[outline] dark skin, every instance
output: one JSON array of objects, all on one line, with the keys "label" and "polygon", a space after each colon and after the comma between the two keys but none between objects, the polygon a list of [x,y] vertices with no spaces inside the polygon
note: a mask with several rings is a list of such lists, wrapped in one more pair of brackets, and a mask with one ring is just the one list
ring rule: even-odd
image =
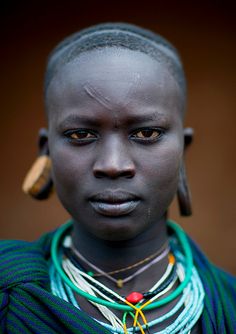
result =
[{"label": "dark skin", "polygon": [[[86,52],[72,62],[63,66],[53,77],[46,94],[46,106],[48,117],[48,136],[42,132],[44,138],[42,148],[47,148],[53,164],[53,180],[58,196],[66,210],[70,213],[74,221],[74,227],[72,236],[74,244],[87,259],[105,271],[109,271],[128,266],[159,250],[167,240],[166,221],[166,212],[177,190],[180,166],[183,159],[185,136],[182,112],[184,102],[181,89],[165,65],[140,52],[113,48]],[[119,292],[122,296],[134,291],[147,291],[164,273],[169,259],[166,258],[125,285]],[[81,306],[90,314],[99,318],[99,313],[88,303],[78,297]],[[150,319],[165,313],[171,305],[149,313]],[[103,278],[101,282],[118,291],[112,282]],[[187,128],[185,137],[189,139],[191,131]]]}]

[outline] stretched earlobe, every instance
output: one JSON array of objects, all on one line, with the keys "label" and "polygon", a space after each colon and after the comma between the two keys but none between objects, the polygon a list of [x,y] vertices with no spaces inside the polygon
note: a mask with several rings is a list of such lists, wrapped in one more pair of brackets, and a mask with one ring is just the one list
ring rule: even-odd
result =
[{"label": "stretched earlobe", "polygon": [[184,128],[184,149],[185,149],[192,143],[194,135],[194,131],[193,128],[187,127],[188,128]]},{"label": "stretched earlobe", "polygon": [[192,214],[192,210],[191,195],[187,180],[187,179],[184,162],[183,162],[180,168],[179,177],[179,181],[178,185],[177,196],[179,207],[180,212],[181,216],[189,216]]},{"label": "stretched earlobe", "polygon": [[49,155],[48,140],[48,130],[45,128],[41,128],[39,129],[38,138],[38,143],[39,155]]},{"label": "stretched earlobe", "polygon": [[49,198],[53,191],[53,183],[51,175],[52,164],[51,160],[49,156],[48,141],[47,130],[43,128],[39,132],[39,156],[34,163],[28,172],[23,182],[22,189],[24,193],[31,196],[36,199],[41,200]]},{"label": "stretched earlobe", "polygon": [[[190,216],[192,213],[192,207],[191,194],[188,183],[187,178],[184,161],[183,161],[180,168],[179,175],[179,180],[177,194],[179,208],[181,216]],[[184,145],[185,151],[188,146],[192,143],[193,137],[194,132],[192,128],[185,128],[184,131]]]}]

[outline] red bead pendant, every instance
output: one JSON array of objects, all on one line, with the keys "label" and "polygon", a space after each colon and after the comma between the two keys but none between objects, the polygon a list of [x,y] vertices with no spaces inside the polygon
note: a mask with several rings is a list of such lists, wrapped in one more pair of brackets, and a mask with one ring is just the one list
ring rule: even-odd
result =
[{"label": "red bead pendant", "polygon": [[135,304],[142,300],[143,299],[143,295],[141,293],[137,292],[133,292],[129,294],[126,298],[127,301],[133,304]]}]

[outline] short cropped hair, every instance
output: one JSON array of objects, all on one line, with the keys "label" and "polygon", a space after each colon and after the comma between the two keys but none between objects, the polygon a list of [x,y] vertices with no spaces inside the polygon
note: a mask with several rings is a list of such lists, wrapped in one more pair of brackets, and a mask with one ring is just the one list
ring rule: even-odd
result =
[{"label": "short cropped hair", "polygon": [[45,94],[52,79],[57,72],[63,65],[68,63],[77,58],[81,53],[93,50],[112,47],[115,47],[142,52],[156,60],[164,63],[177,82],[183,95],[184,101],[186,100],[186,80],[180,56],[175,47],[168,41],[165,38],[154,32],[132,24],[124,23],[102,23],[81,30],[67,37],[55,47],[49,55],[45,77],[44,88]]}]

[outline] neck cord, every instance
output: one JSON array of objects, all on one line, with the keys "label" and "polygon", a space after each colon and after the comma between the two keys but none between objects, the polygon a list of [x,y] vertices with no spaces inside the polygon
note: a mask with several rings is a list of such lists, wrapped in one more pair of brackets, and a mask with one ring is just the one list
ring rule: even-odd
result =
[{"label": "neck cord", "polygon": [[[64,243],[63,244],[64,247],[68,247],[70,244],[70,248],[72,251],[77,257],[88,265],[102,276],[104,276],[115,283],[117,287],[122,288],[124,284],[128,282],[148,269],[155,264],[159,262],[165,258],[168,254],[171,248],[167,247],[163,250],[164,251],[159,252],[158,251],[159,255],[153,258],[149,263],[145,265],[129,276],[123,279],[119,278],[120,279],[116,279],[109,274],[105,272],[90,262],[73,246],[71,238],[67,236]],[[94,274],[90,272],[91,276],[95,277],[95,274]]]},{"label": "neck cord", "polygon": [[[126,302],[124,303],[129,305],[123,305],[113,302],[113,303],[91,295],[78,288],[72,283],[63,270],[61,266],[61,259],[59,259],[58,251],[61,239],[65,234],[72,226],[72,221],[70,221],[66,224],[61,226],[55,233],[52,241],[51,250],[52,260],[54,264],[56,269],[63,280],[65,282],[76,292],[87,299],[91,300],[102,305],[125,311],[132,311],[133,307]],[[183,290],[191,279],[193,263],[191,251],[190,247],[188,243],[186,235],[180,227],[172,221],[167,222],[169,228],[174,232],[180,244],[186,259],[186,275],[184,281],[171,293],[166,297],[160,300],[154,302],[146,306],[145,309],[147,310],[156,308],[166,304],[173,300],[182,293]]]},{"label": "neck cord", "polygon": [[[193,268],[193,274],[192,278],[190,282],[184,290],[181,298],[172,310],[160,317],[148,323],[149,328],[154,325],[159,324],[169,318],[175,314],[182,308],[181,312],[174,322],[163,330],[154,334],[173,334],[178,333],[185,334],[189,334],[191,330],[199,319],[202,313],[204,305],[203,300],[205,295],[201,281],[197,272],[195,268]],[[184,266],[179,263],[178,267],[180,281],[184,279]],[[132,330],[132,328],[124,332],[129,334]],[[113,333],[124,333],[121,331],[117,331]],[[111,329],[111,326],[104,325],[109,329]],[[127,311],[124,315],[124,318],[127,316]],[[123,318],[123,323],[127,320]],[[137,330],[137,327],[134,329]]]},{"label": "neck cord", "polygon": [[[124,298],[114,292],[105,286],[101,283],[97,281],[92,277],[88,275],[73,265],[69,259],[63,259],[63,267],[65,271],[75,285],[87,292],[93,295],[95,291],[97,293],[101,296],[108,300],[112,301],[112,300],[95,287],[88,283],[84,278],[86,278],[93,282],[96,282],[96,285],[102,286],[104,290],[108,290],[111,296],[114,300],[114,295],[119,300],[124,302]],[[107,320],[111,323],[114,328],[118,328],[122,329],[122,323],[116,315],[110,310],[105,307],[93,302],[90,302],[95,305]],[[152,290],[157,287],[161,285],[170,274],[174,265],[174,263],[170,255],[170,261],[166,271],[159,281],[153,286]],[[175,277],[169,282],[168,286],[165,287],[161,290],[166,290],[162,293],[160,295],[169,291],[176,281],[177,277]],[[53,289],[55,289],[55,285],[54,280],[52,280],[53,284]],[[63,299],[65,296],[64,291],[61,295]],[[140,327],[139,321],[137,323],[138,327]],[[144,321],[144,314],[142,317]],[[74,300],[73,303],[75,306]],[[61,283],[58,284],[62,285]],[[58,293],[55,294],[58,295]]]},{"label": "neck cord", "polygon": [[[154,287],[147,292],[142,293],[131,293],[131,300],[132,298],[132,294],[135,294],[136,300],[136,301],[143,298],[144,299],[150,298],[155,295],[159,292],[163,290],[169,285],[171,281],[173,281],[176,275],[176,265],[175,261],[172,261],[172,255],[170,255],[169,258],[169,264],[166,271],[161,278],[155,285]],[[97,288],[103,293],[109,297],[113,298],[113,301],[118,301],[116,297],[107,290],[105,286],[97,284],[97,281],[93,280],[94,281],[90,283]],[[74,259],[71,255],[69,251],[69,254],[66,248],[65,248],[64,252],[65,256],[63,258],[63,265],[65,261],[66,258],[68,261],[69,266],[71,262],[77,269],[79,269],[83,271],[82,269]],[[86,279],[88,283],[90,277],[91,276],[89,272],[87,272],[88,277],[87,275]],[[168,270],[169,266],[173,263],[175,265],[171,266],[171,270]],[[64,264],[63,267],[64,269]]]},{"label": "neck cord", "polygon": [[[112,302],[112,301],[113,300],[108,297],[106,297],[103,293],[99,293],[99,292],[100,291],[95,288],[93,288],[89,285],[87,283],[84,277],[80,276],[79,280],[77,271],[75,267],[71,266],[68,260],[64,260],[63,263],[63,268],[73,283],[84,291],[90,294],[91,295],[96,296],[96,292],[100,294],[100,296]],[[89,302],[93,304],[93,305],[97,307],[100,312],[111,324],[114,328],[122,328],[122,323],[120,319],[116,316],[114,314],[110,309],[105,306],[96,303],[92,301]]]},{"label": "neck cord", "polygon": [[[169,242],[165,242],[161,248],[156,252],[141,260],[133,264],[126,267],[111,271],[107,272],[99,268],[93,264],[88,260],[80,253],[78,249],[76,249],[72,241],[72,240],[71,236],[67,236],[63,244],[64,246],[70,248],[71,250],[75,255],[77,257],[89,266],[97,271],[97,273],[93,273],[93,277],[96,277],[108,275],[112,275],[123,272],[128,271],[137,267],[153,259],[162,255],[162,253],[168,248],[169,250],[168,243]],[[162,258],[163,257],[160,257],[160,262]]]},{"label": "neck cord", "polygon": [[[149,322],[148,324],[149,328],[164,321],[174,315],[178,310],[183,309],[181,313],[175,321],[164,330],[163,330],[154,334],[176,334],[180,331],[184,334],[188,334],[189,332],[198,320],[203,310],[203,306],[204,292],[201,281],[195,268],[193,268],[193,273],[191,280],[183,291],[181,298],[175,306],[169,312],[158,318]],[[61,277],[55,269],[53,262],[50,267],[50,271],[51,285],[53,294],[67,301],[72,303],[75,307],[80,308],[74,296],[71,288],[66,284],[64,282]],[[183,281],[185,277],[185,270],[184,268],[186,265],[184,257],[177,251],[174,253],[177,258],[178,268],[178,274],[180,281]],[[120,334],[124,333],[124,329],[109,325],[97,320],[100,323],[114,333],[118,333]],[[133,328],[128,328],[126,333],[133,333]],[[142,334],[139,326],[135,328],[136,331],[140,330]]]},{"label": "neck cord", "polygon": [[[98,290],[92,286],[87,283],[82,277],[82,281],[81,279],[81,274],[80,276],[81,271],[77,270],[77,268],[67,260],[63,260],[63,267],[66,272],[71,279],[73,280],[74,284],[81,288],[85,291],[90,292],[92,295],[95,291],[96,292],[101,295],[103,294]],[[92,302],[99,310],[103,315],[103,316],[109,320],[110,320],[112,316],[117,320],[117,318],[113,313],[112,311],[103,306],[102,310],[100,305],[93,302]],[[163,291],[159,292],[158,297],[165,294],[166,293],[172,288],[175,283],[177,279],[177,277],[173,280],[169,283],[169,284]],[[147,321],[144,321],[144,315],[140,314],[147,327],[148,325]],[[124,301],[124,298],[118,295],[121,301]],[[136,321],[136,326],[137,324],[139,328],[140,327],[138,321]],[[169,264],[173,266],[173,263],[169,262],[171,263]],[[86,277],[86,273],[84,273],[84,277]],[[108,299],[107,297],[103,295],[106,299]],[[115,293],[110,290],[110,292]],[[137,313],[137,309],[135,309],[136,311]],[[109,313],[109,317],[108,319],[108,315]],[[116,326],[113,327],[117,328]]]},{"label": "neck cord", "polygon": [[[63,268],[66,263],[67,268],[69,265],[75,273],[80,277],[82,276],[83,277],[89,281],[95,286],[98,285],[99,288],[100,286],[102,293],[104,289],[105,292],[108,292],[108,296],[110,295],[113,299],[114,301],[114,297],[118,299],[120,301],[124,301],[124,297],[121,296],[117,293],[113,291],[103,284],[81,270],[73,265],[68,259],[64,260],[63,261]],[[163,284],[170,274],[174,265],[175,264],[171,261],[170,261],[164,274],[159,280],[150,290],[150,292],[153,291],[153,288],[157,289],[159,287]],[[170,282],[171,283],[173,280]]]},{"label": "neck cord", "polygon": [[[84,288],[84,286],[85,285],[81,286],[81,276],[84,277],[89,278],[92,282],[94,281],[96,282],[111,293],[120,301],[129,305],[133,309],[137,311],[137,310],[136,306],[132,304],[118,294],[109,289],[99,282],[97,281],[93,278],[77,268],[69,261],[64,259],[63,264],[63,268],[74,284],[78,289]],[[141,312],[140,314],[145,324],[147,323],[146,319],[142,311]],[[109,297],[105,296],[102,294],[105,299],[106,300],[110,300],[111,303],[112,301]],[[101,293],[95,288],[93,289],[101,295]],[[88,289],[86,287],[85,291],[88,293]],[[94,293],[90,293],[91,295],[95,295]],[[80,277],[80,280],[78,280],[78,277]],[[93,303],[95,302],[91,301],[89,301]],[[94,303],[98,305],[100,304]],[[84,283],[84,279],[83,282]]]}]

